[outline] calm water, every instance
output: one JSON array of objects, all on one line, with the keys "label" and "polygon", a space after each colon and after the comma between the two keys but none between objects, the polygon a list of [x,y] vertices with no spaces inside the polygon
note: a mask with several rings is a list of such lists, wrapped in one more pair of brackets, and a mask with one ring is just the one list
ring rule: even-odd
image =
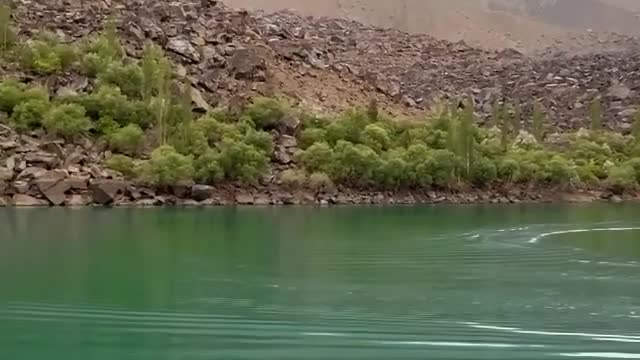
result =
[{"label": "calm water", "polygon": [[369,359],[506,359],[640,358],[640,229],[640,205],[538,206],[514,207],[452,207],[232,209],[85,209],[81,210],[53,209],[26,210],[0,209],[0,359],[14,360],[241,359],[296,360]]}]

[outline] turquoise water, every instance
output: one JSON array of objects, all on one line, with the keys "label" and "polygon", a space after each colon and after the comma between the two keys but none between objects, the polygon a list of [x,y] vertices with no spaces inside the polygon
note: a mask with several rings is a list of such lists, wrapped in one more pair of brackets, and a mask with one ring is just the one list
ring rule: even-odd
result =
[{"label": "turquoise water", "polygon": [[316,208],[122,209],[0,209],[0,359],[36,360],[191,359],[505,359],[640,358],[640,205],[603,205],[558,206],[554,205]]}]

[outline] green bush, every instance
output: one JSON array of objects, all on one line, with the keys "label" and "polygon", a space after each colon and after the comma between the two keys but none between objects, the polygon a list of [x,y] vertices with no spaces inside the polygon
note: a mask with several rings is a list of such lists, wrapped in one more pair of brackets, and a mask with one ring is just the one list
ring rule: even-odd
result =
[{"label": "green bush", "polygon": [[422,187],[432,186],[433,182],[433,175],[430,168],[430,164],[432,161],[432,155],[428,147],[423,144],[414,144],[407,148],[405,155],[406,169],[406,177],[409,184],[413,186]]},{"label": "green bush", "polygon": [[478,186],[484,186],[492,183],[498,179],[498,169],[495,163],[491,159],[484,157],[480,157],[482,158],[475,159],[471,168],[471,179],[472,183]]},{"label": "green bush", "polygon": [[448,150],[434,150],[431,155],[431,158],[428,164],[429,168],[428,171],[432,174],[433,184],[437,186],[445,188],[449,187],[455,183],[456,174],[456,170],[460,165],[460,161],[454,153]]},{"label": "green bush", "polygon": [[634,171],[635,177],[637,182],[640,182],[640,158],[635,157],[627,161],[626,161],[624,165],[627,166],[631,167]]},{"label": "green bush", "polygon": [[365,127],[361,135],[361,140],[363,144],[373,149],[379,153],[389,149],[391,145],[391,140],[389,134],[387,130],[375,124],[370,124]]},{"label": "green bush", "polygon": [[62,104],[51,109],[46,113],[42,122],[43,126],[49,133],[69,139],[73,138],[87,131],[91,128],[91,122],[86,116],[86,111],[82,106],[75,104]]},{"label": "green bush", "polygon": [[280,181],[285,185],[292,188],[301,188],[305,186],[307,182],[307,175],[303,171],[297,170],[289,169],[282,172],[279,176]]},{"label": "green bush", "polygon": [[82,47],[82,52],[84,55],[81,60],[81,67],[86,76],[95,77],[107,70],[112,63],[121,61],[124,57],[125,53],[117,35],[115,24],[111,23],[106,28],[100,35],[84,43]]},{"label": "green bush", "polygon": [[74,46],[66,44],[60,43],[58,39],[54,36],[44,35],[37,39],[28,41],[20,50],[19,58],[22,66],[41,74],[50,74],[59,72],[67,69],[77,60],[77,52]]},{"label": "green bush", "polygon": [[380,159],[377,153],[368,146],[360,144],[353,144],[349,142],[340,140],[336,145],[330,170],[331,177],[339,182],[351,185],[365,186],[373,184],[375,171],[379,167]]},{"label": "green bush", "polygon": [[163,186],[182,185],[191,183],[193,178],[194,172],[193,162],[191,157],[180,154],[171,146],[165,145],[156,149],[152,152],[149,160],[144,163],[141,168],[141,175],[143,180],[152,185],[157,186]]},{"label": "green bush", "polygon": [[115,130],[108,135],[108,139],[111,150],[118,153],[129,155],[133,155],[137,154],[144,142],[144,132],[138,125],[130,124],[122,128]]},{"label": "green bush", "polygon": [[335,186],[328,175],[322,172],[315,172],[309,176],[308,184],[311,189],[318,191],[328,191],[333,190]]},{"label": "green bush", "polygon": [[270,133],[262,131],[257,131],[251,128],[245,135],[243,141],[247,144],[251,145],[262,151],[269,156],[273,153],[274,149],[274,144],[272,135]]},{"label": "green bush", "polygon": [[231,180],[236,180],[248,184],[257,184],[262,176],[265,174],[269,166],[269,157],[263,152],[255,147],[242,142],[229,139],[224,139],[220,145],[221,152],[220,157],[220,163],[224,171],[227,178]]},{"label": "green bush", "polygon": [[311,172],[323,172],[328,173],[331,165],[334,154],[333,150],[326,142],[321,142],[314,144],[299,154],[299,161],[305,169]]},{"label": "green bush", "polygon": [[366,113],[355,111],[349,111],[342,115],[340,118],[328,125],[326,129],[327,133],[326,137],[328,142],[331,144],[336,144],[340,141],[346,141],[355,144],[361,142],[361,134],[366,126],[369,124],[369,119]]},{"label": "green bush", "polygon": [[576,173],[581,183],[589,185],[594,185],[598,184],[600,180],[594,173],[593,166],[587,162],[586,164],[577,166],[576,169]]},{"label": "green bush", "polygon": [[109,158],[106,162],[106,166],[110,169],[119,172],[128,178],[135,178],[137,175],[137,169],[133,159],[127,156],[119,154],[115,154]]},{"label": "green bush", "polygon": [[281,101],[277,99],[272,98],[256,97],[246,109],[246,113],[255,124],[256,128],[264,130],[273,129],[278,125],[280,121],[285,115],[288,107]]},{"label": "green bush", "polygon": [[16,106],[23,102],[34,100],[45,102],[49,102],[49,93],[44,87],[38,86],[33,86],[28,88],[25,84],[12,80],[7,80],[0,83],[0,110],[5,112],[11,114]]},{"label": "green bush", "polygon": [[244,135],[239,124],[225,123],[221,122],[210,116],[204,116],[196,121],[195,125],[203,134],[207,140],[209,145],[213,146],[225,139],[240,141],[243,139]]},{"label": "green bush", "polygon": [[206,137],[200,129],[192,123],[170,128],[169,144],[175,148],[180,153],[184,155],[191,155],[200,156],[206,153],[209,149],[209,145]]},{"label": "green bush", "polygon": [[15,107],[11,117],[11,121],[18,130],[26,130],[40,127],[45,115],[51,106],[50,102],[39,99],[35,100],[31,100],[21,103]]},{"label": "green bush", "polygon": [[298,137],[299,145],[302,149],[306,149],[313,145],[313,144],[321,142],[326,142],[327,134],[326,130],[319,128],[306,128],[300,132]]},{"label": "green bush", "polygon": [[405,160],[405,153],[403,149],[395,149],[383,154],[378,168],[375,173],[375,180],[376,184],[382,187],[392,189],[398,189],[407,183],[407,163]]},{"label": "green bush", "polygon": [[123,126],[130,124],[136,124],[144,129],[148,128],[153,122],[155,117],[150,106],[146,102],[140,101],[129,101],[125,95],[123,95],[118,87],[104,85],[99,87],[97,91],[91,94],[79,96],[69,100],[86,108],[88,116],[95,120],[103,118],[111,118],[119,124]]},{"label": "green bush", "polygon": [[510,157],[504,157],[498,162],[497,171],[498,178],[506,182],[513,182],[516,178],[519,172],[519,164],[517,160]]},{"label": "green bush", "polygon": [[574,181],[578,176],[573,163],[567,159],[559,155],[555,155],[549,160],[545,164],[545,169],[547,181],[554,184],[568,184]]},{"label": "green bush", "polygon": [[199,183],[208,184],[214,184],[224,179],[225,173],[223,168],[220,163],[220,152],[210,149],[196,159],[194,164],[195,168],[195,178]]},{"label": "green bush", "polygon": [[113,62],[106,67],[98,76],[98,80],[100,84],[106,84],[116,86],[120,89],[123,94],[131,98],[142,98],[143,84],[144,80],[142,70],[139,65],[133,63],[125,65],[117,62]]},{"label": "green bush", "polygon": [[607,179],[607,184],[611,190],[618,194],[621,194],[629,190],[635,190],[637,186],[637,183],[634,170],[631,166],[625,165],[623,166],[618,166],[611,169],[609,176]]}]

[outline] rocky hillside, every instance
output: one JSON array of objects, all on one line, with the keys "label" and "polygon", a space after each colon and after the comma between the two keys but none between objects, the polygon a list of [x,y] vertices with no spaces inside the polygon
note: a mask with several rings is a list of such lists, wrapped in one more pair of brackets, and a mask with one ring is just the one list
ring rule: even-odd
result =
[{"label": "rocky hillside", "polygon": [[[314,109],[336,110],[365,103],[375,97],[387,110],[397,113],[415,114],[431,107],[438,99],[473,96],[480,118],[488,116],[494,103],[505,99],[522,104],[526,113],[530,112],[532,102],[537,99],[544,105],[555,125],[564,129],[580,127],[584,122],[591,102],[600,97],[608,127],[626,129],[640,99],[640,68],[636,60],[640,47],[635,39],[620,36],[609,41],[617,50],[572,56],[555,53],[537,57],[526,56],[513,50],[489,51],[436,39],[426,35],[413,35],[396,30],[386,30],[346,20],[305,18],[289,12],[282,12],[266,15],[231,9],[217,1],[190,1],[158,2],[146,0],[120,0],[90,2],[37,0],[26,4],[16,3],[15,21],[24,35],[42,29],[43,24],[52,30],[69,38],[80,37],[99,30],[103,20],[110,16],[116,18],[129,55],[138,56],[145,41],[150,40],[160,44],[183,66],[181,70],[201,93],[200,105],[206,107],[230,101],[238,102],[255,95],[286,95]],[[52,86],[84,84],[81,78],[56,77],[47,81]]]},{"label": "rocky hillside", "polygon": [[638,3],[632,0],[428,0],[400,0],[396,1],[374,0],[337,0],[315,1],[281,0],[228,0],[230,6],[263,10],[270,12],[286,9],[292,9],[306,15],[347,18],[374,25],[393,28],[416,33],[423,33],[454,42],[462,40],[473,46],[488,48],[515,48],[521,51],[532,51],[551,46],[560,45],[578,50],[583,43],[594,44],[586,34],[588,30],[604,33],[640,34],[640,22],[636,15],[640,10]]}]

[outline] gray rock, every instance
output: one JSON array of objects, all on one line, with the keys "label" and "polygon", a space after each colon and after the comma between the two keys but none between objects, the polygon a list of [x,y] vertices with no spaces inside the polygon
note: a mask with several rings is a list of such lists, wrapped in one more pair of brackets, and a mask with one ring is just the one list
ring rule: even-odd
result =
[{"label": "gray rock", "polygon": [[136,207],[137,206],[144,207],[150,207],[159,206],[163,205],[164,201],[163,200],[154,198],[155,199],[142,199],[135,202]]},{"label": "gray rock", "polygon": [[8,188],[8,184],[4,181],[0,181],[0,196],[4,195],[6,192]]},{"label": "gray rock", "polygon": [[127,182],[118,180],[99,180],[90,185],[91,194],[93,202],[104,205],[108,205],[113,203],[118,195],[123,194],[128,185]]},{"label": "gray rock", "polygon": [[261,70],[265,70],[265,60],[259,50],[255,48],[247,48],[243,49],[236,49],[229,60],[230,71],[231,70],[237,79],[251,79]]},{"label": "gray rock", "polygon": [[7,140],[9,141],[1,141],[0,144],[0,150],[11,150],[16,148],[20,145],[17,142],[12,140]]},{"label": "gray rock", "polygon": [[49,202],[45,200],[38,199],[34,197],[27,195],[21,194],[17,194],[13,196],[12,202],[14,206],[23,207],[39,207],[48,206]]},{"label": "gray rock", "polygon": [[266,194],[260,194],[256,196],[254,200],[254,205],[265,206],[269,205],[271,204],[271,200],[269,196]]},{"label": "gray rock", "polygon": [[204,201],[210,198],[213,194],[214,189],[212,186],[204,185],[194,185],[191,189],[191,196],[194,200],[199,201]]},{"label": "gray rock", "polygon": [[59,158],[55,155],[50,153],[44,152],[30,152],[25,155],[25,160],[28,164],[33,165],[43,165],[48,168],[53,168],[60,162]]},{"label": "gray rock", "polygon": [[622,84],[618,84],[611,86],[608,90],[608,96],[612,97],[612,98],[620,100],[624,100],[631,96],[632,92],[628,87]]},{"label": "gray rock", "polygon": [[27,167],[27,168],[23,170],[18,174],[17,179],[20,180],[29,180],[38,178],[45,174],[46,174],[47,170],[43,168],[37,167]]},{"label": "gray rock", "polygon": [[44,151],[48,153],[52,154],[56,156],[60,159],[64,159],[65,158],[65,154],[64,150],[62,146],[65,143],[59,142],[49,142],[41,145],[40,148]]},{"label": "gray rock", "polygon": [[168,49],[194,62],[199,62],[201,57],[199,53],[193,46],[189,41],[181,38],[174,37],[169,40],[166,46]]},{"label": "gray rock", "polygon": [[29,190],[30,186],[28,182],[26,181],[14,181],[13,184],[13,189],[19,194],[26,194]]},{"label": "gray rock", "polygon": [[92,198],[87,195],[83,195],[73,194],[75,195],[70,195],[65,201],[65,205],[72,207],[82,207],[91,204],[91,199]]},{"label": "gray rock", "polygon": [[284,147],[288,149],[291,148],[296,148],[298,145],[297,139],[293,136],[287,135],[282,135],[280,138],[279,143]]},{"label": "gray rock", "polygon": [[278,132],[282,135],[288,135],[292,136],[296,134],[297,130],[300,128],[301,122],[299,118],[293,115],[287,114],[278,122]]},{"label": "gray rock", "polygon": [[10,203],[5,196],[0,196],[0,207],[6,207],[10,205]]},{"label": "gray rock", "polygon": [[210,111],[211,107],[204,98],[201,92],[195,88],[192,87],[190,90],[191,98],[193,104],[195,105],[194,108],[195,111],[206,112]]},{"label": "gray rock", "polygon": [[283,146],[279,145],[277,145],[273,155],[276,161],[281,164],[285,165],[289,164],[293,161],[292,160],[286,149]]},{"label": "gray rock", "polygon": [[40,189],[42,193],[45,197],[52,205],[56,206],[60,206],[65,202],[66,198],[66,192],[71,189],[70,185],[64,180],[59,182],[53,186],[45,190]]}]

